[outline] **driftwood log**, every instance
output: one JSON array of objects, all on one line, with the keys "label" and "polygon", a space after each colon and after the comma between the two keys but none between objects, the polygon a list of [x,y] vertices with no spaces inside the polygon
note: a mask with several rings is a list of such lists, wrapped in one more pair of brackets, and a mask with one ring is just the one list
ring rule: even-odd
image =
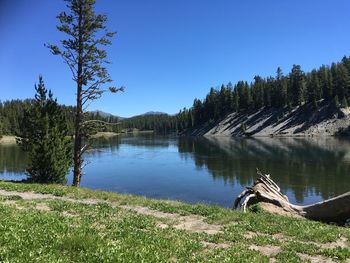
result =
[{"label": "driftwood log", "polygon": [[244,212],[250,206],[254,204],[261,203],[263,208],[271,212],[280,212],[280,214],[287,214],[304,217],[308,219],[329,223],[332,222],[340,224],[345,224],[345,222],[349,222],[350,216],[350,192],[345,193],[336,197],[317,203],[311,205],[301,206],[291,204],[286,196],[282,194],[279,187],[270,177],[270,175],[263,174],[257,169],[258,178],[251,187],[247,187],[236,199],[234,203],[234,208],[241,208]]}]

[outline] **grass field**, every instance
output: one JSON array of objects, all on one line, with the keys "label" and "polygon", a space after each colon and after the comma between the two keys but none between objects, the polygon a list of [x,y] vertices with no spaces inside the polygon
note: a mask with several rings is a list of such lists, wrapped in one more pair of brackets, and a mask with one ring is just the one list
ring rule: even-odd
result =
[{"label": "grass field", "polygon": [[256,207],[254,212],[244,213],[215,206],[201,204],[193,205],[173,201],[155,200],[134,196],[62,186],[12,183],[0,181],[0,262],[272,262],[350,262],[350,229],[299,219],[271,215]]}]

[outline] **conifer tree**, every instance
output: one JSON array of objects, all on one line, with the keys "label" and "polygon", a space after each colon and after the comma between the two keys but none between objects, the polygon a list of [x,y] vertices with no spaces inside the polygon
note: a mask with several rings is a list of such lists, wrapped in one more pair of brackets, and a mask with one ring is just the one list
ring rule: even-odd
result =
[{"label": "conifer tree", "polygon": [[238,112],[240,107],[239,104],[239,96],[237,86],[236,84],[235,86],[232,93],[232,107],[235,112]]},{"label": "conifer tree", "polygon": [[264,105],[269,108],[270,107],[272,106],[272,92],[274,83],[274,79],[272,77],[268,77],[266,81],[266,84],[264,90]]},{"label": "conifer tree", "polygon": [[322,65],[324,66],[321,66],[318,72],[319,78],[320,86],[322,90],[322,94],[324,99],[327,100],[331,100],[333,96],[333,81],[331,71],[328,66]]},{"label": "conifer tree", "polygon": [[309,80],[307,86],[307,92],[308,102],[313,104],[312,105],[315,107],[317,107],[317,102],[322,96],[321,91],[322,91],[320,86],[319,81],[318,75],[316,70],[313,70],[309,75]]},{"label": "conifer tree", "polygon": [[334,83],[336,94],[338,97],[340,104],[343,107],[348,107],[347,98],[350,94],[350,78],[349,73],[347,69],[342,62],[336,68],[335,70]]},{"label": "conifer tree", "polygon": [[290,77],[290,95],[293,107],[294,106],[302,105],[304,101],[305,84],[304,79],[304,74],[302,70],[301,69],[300,65],[293,65],[292,72],[291,70]]},{"label": "conifer tree", "polygon": [[69,13],[62,12],[57,16],[61,24],[56,28],[67,35],[67,39],[61,40],[61,47],[54,45],[48,45],[48,47],[54,55],[60,55],[71,71],[73,79],[76,84],[76,100],[74,134],[74,160],[73,185],[79,187],[81,181],[83,161],[82,155],[87,149],[87,145],[83,145],[83,139],[86,139],[91,133],[91,127],[94,123],[92,121],[84,122],[84,112],[91,101],[98,99],[105,92],[112,92],[123,91],[123,87],[118,88],[114,87],[103,89],[103,85],[112,81],[105,65],[108,62],[106,50],[102,48],[111,44],[111,39],[115,33],[107,31],[105,26],[107,19],[106,15],[96,14],[94,9],[96,0],[66,0]]},{"label": "conifer tree", "polygon": [[263,79],[259,76],[255,76],[254,79],[254,84],[252,84],[252,99],[254,104],[254,108],[257,109],[259,109],[263,107],[264,105],[264,83]]},{"label": "conifer tree", "polygon": [[68,131],[65,118],[63,113],[52,93],[45,88],[42,77],[40,75],[38,85],[35,85],[36,95],[32,105],[26,108],[23,119],[20,137],[17,141],[22,148],[29,153],[30,162],[26,171],[30,181],[41,183],[57,183],[62,184],[66,183],[66,175],[72,162],[71,141],[68,135]]},{"label": "conifer tree", "polygon": [[282,69],[279,67],[278,66],[276,73],[276,82],[274,95],[273,102],[274,105],[273,106],[279,107],[283,107],[287,105],[288,101],[287,90],[287,77],[286,79],[283,75]]}]

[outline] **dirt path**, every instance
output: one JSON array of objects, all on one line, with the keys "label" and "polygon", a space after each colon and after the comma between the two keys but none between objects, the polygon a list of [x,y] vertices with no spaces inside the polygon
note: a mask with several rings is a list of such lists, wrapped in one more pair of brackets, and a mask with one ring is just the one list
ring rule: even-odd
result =
[{"label": "dirt path", "polygon": [[[119,205],[115,203],[97,199],[84,199],[80,200],[67,197],[56,196],[49,194],[44,194],[29,192],[23,192],[0,190],[0,196],[18,196],[25,200],[59,200],[92,205],[100,203],[106,203],[114,207],[128,210],[136,212],[143,215],[152,216],[158,218],[168,219],[175,220],[177,223],[173,227],[177,229],[182,230],[199,233],[216,234],[222,232],[222,226],[213,224],[209,224],[205,222],[203,217],[195,215],[184,216],[179,214],[173,213],[167,213],[151,209],[147,207],[137,206],[131,206]],[[166,224],[159,224],[159,227],[165,228],[170,226]],[[39,206],[37,206],[38,209],[43,210]]]}]

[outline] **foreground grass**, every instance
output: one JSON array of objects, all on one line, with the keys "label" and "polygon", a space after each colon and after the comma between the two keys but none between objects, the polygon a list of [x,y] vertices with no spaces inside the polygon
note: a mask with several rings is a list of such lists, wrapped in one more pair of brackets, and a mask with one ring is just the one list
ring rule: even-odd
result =
[{"label": "foreground grass", "polygon": [[[350,229],[304,220],[271,215],[264,212],[244,213],[215,206],[201,204],[193,205],[172,201],[153,200],[142,197],[53,185],[21,184],[0,181],[0,189],[8,191],[18,191],[18,195],[0,195],[0,262],[269,262],[272,258],[278,262],[303,262],[309,260],[330,260],[344,262],[350,260]],[[219,225],[222,230],[212,234],[179,227],[178,219],[185,220],[192,217],[199,218],[209,225]],[[53,195],[65,198],[53,199],[49,196],[45,199],[22,199],[20,192],[33,192]],[[129,207],[145,207],[157,213],[147,215],[124,208]],[[173,218],[163,217],[158,215],[178,214]],[[86,200],[86,203],[77,203],[72,200]]]}]

